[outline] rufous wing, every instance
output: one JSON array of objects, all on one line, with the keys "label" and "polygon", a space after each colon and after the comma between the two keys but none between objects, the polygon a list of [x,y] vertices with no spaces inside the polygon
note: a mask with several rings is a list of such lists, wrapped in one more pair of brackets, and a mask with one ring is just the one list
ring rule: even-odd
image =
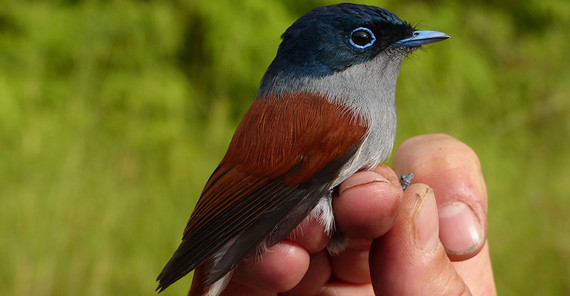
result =
[{"label": "rufous wing", "polygon": [[282,240],[309,212],[331,188],[342,167],[353,157],[366,134],[367,128],[365,120],[355,115],[348,109],[321,96],[307,93],[297,93],[268,98],[258,98],[244,116],[233,137],[225,156],[208,181],[185,229],[182,242],[159,276],[160,283],[158,289],[162,290],[198,266],[204,280],[201,286],[206,287],[215,282],[234,267],[269,236],[271,244]]}]

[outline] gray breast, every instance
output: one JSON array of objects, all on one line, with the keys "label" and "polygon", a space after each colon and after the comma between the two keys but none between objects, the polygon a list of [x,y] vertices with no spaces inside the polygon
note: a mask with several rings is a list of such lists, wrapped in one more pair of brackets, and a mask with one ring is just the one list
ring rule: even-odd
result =
[{"label": "gray breast", "polygon": [[379,55],[373,60],[349,67],[342,71],[326,76],[318,78],[292,78],[285,75],[269,78],[264,78],[258,93],[258,97],[269,97],[285,93],[300,92],[307,92],[321,94],[333,102],[343,105],[366,120],[369,126],[369,131],[359,151],[351,161],[350,165],[346,166],[335,183],[337,185],[362,168],[373,168],[388,158],[392,150],[396,131],[396,116],[395,95],[396,83],[401,63],[406,55],[396,53],[388,54],[384,53]]}]

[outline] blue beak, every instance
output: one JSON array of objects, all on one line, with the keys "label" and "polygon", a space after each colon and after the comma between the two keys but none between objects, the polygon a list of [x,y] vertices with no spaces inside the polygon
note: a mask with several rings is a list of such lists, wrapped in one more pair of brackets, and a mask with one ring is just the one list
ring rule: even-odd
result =
[{"label": "blue beak", "polygon": [[408,38],[397,41],[395,44],[396,47],[416,47],[437,42],[450,38],[450,36],[444,33],[435,31],[414,31],[413,36]]}]

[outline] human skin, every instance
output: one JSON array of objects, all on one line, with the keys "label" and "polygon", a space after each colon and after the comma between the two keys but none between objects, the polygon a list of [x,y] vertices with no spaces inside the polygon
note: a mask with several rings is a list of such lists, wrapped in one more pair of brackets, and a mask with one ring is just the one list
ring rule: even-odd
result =
[{"label": "human skin", "polygon": [[[415,137],[404,142],[395,154],[393,170],[382,164],[373,170],[358,172],[340,185],[338,189],[338,196],[333,199],[333,208],[338,229],[349,237],[346,250],[335,256],[330,256],[326,250],[329,238],[317,221],[307,219],[285,240],[266,251],[258,259],[244,262],[239,265],[223,295],[463,295],[496,295],[486,235],[487,223],[487,195],[479,161],[473,150],[458,140],[446,135],[434,134]],[[415,176],[410,187],[403,192],[397,176],[413,171]]]}]

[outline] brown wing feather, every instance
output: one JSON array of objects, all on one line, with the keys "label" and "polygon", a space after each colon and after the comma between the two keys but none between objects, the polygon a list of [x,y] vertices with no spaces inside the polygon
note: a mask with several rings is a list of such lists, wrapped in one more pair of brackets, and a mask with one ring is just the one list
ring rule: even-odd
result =
[{"label": "brown wing feather", "polygon": [[[304,203],[311,207],[329,190],[341,167],[353,156],[367,129],[365,122],[345,108],[333,103],[318,95],[299,93],[276,98],[264,98],[256,100],[245,115],[236,131],[225,156],[208,181],[185,229],[182,243],[159,277],[161,290],[201,264],[238,234],[242,237],[236,244],[234,256],[211,281],[220,277],[251,251],[240,249],[255,247],[295,205],[309,197],[310,201]],[[317,182],[310,178],[319,175]]]},{"label": "brown wing feather", "polygon": [[[210,217],[239,201],[241,197],[268,180],[284,177],[286,185],[294,185],[303,183],[333,160],[340,159],[352,145],[358,144],[366,131],[366,126],[362,119],[356,117],[346,109],[317,95],[301,93],[286,95],[282,98],[264,99],[256,100],[245,115],[236,131],[225,156],[207,183],[200,199],[188,223],[185,233],[208,222]],[[243,194],[235,195],[233,190],[244,190]],[[227,199],[231,194],[234,199]]]}]

